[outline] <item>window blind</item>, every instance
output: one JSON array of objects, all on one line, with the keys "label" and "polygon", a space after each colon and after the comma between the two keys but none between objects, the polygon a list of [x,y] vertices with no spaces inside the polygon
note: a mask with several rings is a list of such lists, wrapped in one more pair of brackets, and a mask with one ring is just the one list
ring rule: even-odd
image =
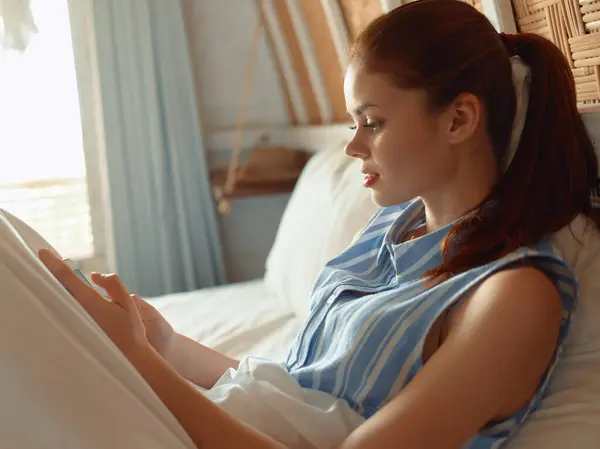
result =
[{"label": "window blind", "polygon": [[4,209],[21,219],[37,231],[65,257],[75,260],[91,259],[94,255],[94,243],[86,182],[84,178],[74,178],[72,179],[51,179],[40,181],[18,183],[7,185],[0,185],[0,208]]}]

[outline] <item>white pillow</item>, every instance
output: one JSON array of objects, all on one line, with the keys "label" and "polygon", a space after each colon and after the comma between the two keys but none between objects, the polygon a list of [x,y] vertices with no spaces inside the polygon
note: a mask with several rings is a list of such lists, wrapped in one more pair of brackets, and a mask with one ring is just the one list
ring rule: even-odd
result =
[{"label": "white pillow", "polygon": [[266,262],[265,284],[269,292],[285,299],[302,320],[307,315],[309,304],[309,296],[317,276],[325,264],[348,246],[357,232],[364,227],[378,208],[371,199],[370,192],[361,185],[360,162],[347,157],[341,145],[318,153],[309,160],[300,177],[282,217],[274,243]]},{"label": "white pillow", "polygon": [[554,235],[553,241],[558,250],[574,269],[580,285],[578,306],[572,318],[572,323],[562,356],[551,379],[548,393],[537,411],[531,415],[513,439],[507,443],[506,449],[600,449],[600,234],[591,220],[581,216],[572,221],[571,228],[566,227]]}]

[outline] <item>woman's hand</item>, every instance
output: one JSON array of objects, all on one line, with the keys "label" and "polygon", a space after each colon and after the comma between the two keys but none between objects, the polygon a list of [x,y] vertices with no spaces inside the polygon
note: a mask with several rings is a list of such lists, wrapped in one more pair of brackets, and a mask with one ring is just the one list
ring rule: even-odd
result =
[{"label": "woman's hand", "polygon": [[146,337],[149,342],[159,355],[160,355],[166,360],[170,359],[173,351],[175,332],[173,328],[163,316],[150,304],[137,295],[132,295],[135,304],[142,320],[145,329]]},{"label": "woman's hand", "polygon": [[106,291],[111,301],[106,300],[92,287],[79,278],[74,271],[50,250],[43,249],[39,253],[39,257],[44,264],[55,277],[70,293],[96,322],[113,342],[133,364],[140,354],[150,349],[150,343],[147,338],[146,331],[135,300],[127,291],[117,275],[105,275],[96,273],[92,274],[92,281]]}]

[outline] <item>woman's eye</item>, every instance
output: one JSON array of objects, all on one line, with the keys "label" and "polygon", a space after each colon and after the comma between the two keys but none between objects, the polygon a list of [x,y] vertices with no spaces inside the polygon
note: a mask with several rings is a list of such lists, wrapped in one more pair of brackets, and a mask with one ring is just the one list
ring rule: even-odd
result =
[{"label": "woman's eye", "polygon": [[[371,130],[375,130],[379,129],[381,125],[381,121],[375,121],[373,122],[368,122],[361,124],[360,125],[361,127],[370,129]],[[352,125],[348,125],[350,130],[355,130],[360,126],[355,124]]]},{"label": "woman's eye", "polygon": [[375,122],[370,122],[366,124],[365,123],[365,127],[370,128],[370,129],[375,130],[379,128],[381,124],[381,122],[379,121],[373,121]]}]

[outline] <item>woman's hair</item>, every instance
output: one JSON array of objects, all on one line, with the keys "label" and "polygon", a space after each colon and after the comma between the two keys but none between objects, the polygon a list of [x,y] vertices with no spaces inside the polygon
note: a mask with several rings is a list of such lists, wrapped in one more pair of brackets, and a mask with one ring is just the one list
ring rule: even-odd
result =
[{"label": "woman's hair", "polygon": [[[524,245],[529,245],[569,224],[578,213],[591,213],[590,194],[596,183],[598,166],[593,146],[577,109],[574,79],[566,59],[557,47],[544,38],[533,34],[522,33],[510,36],[513,50],[531,69],[530,97],[525,126],[517,151],[509,168],[485,199],[450,230],[443,244],[443,264],[426,273],[425,277],[444,278],[492,261]],[[395,9],[373,21],[354,42],[350,52],[351,61],[360,65],[370,72],[385,76],[397,87],[423,89],[427,92],[430,109],[437,110],[449,105],[460,93],[473,93],[484,105],[487,130],[499,165],[504,160],[510,138],[515,111],[515,97],[509,51],[502,38],[483,14],[467,4],[456,0],[421,0]]]}]

